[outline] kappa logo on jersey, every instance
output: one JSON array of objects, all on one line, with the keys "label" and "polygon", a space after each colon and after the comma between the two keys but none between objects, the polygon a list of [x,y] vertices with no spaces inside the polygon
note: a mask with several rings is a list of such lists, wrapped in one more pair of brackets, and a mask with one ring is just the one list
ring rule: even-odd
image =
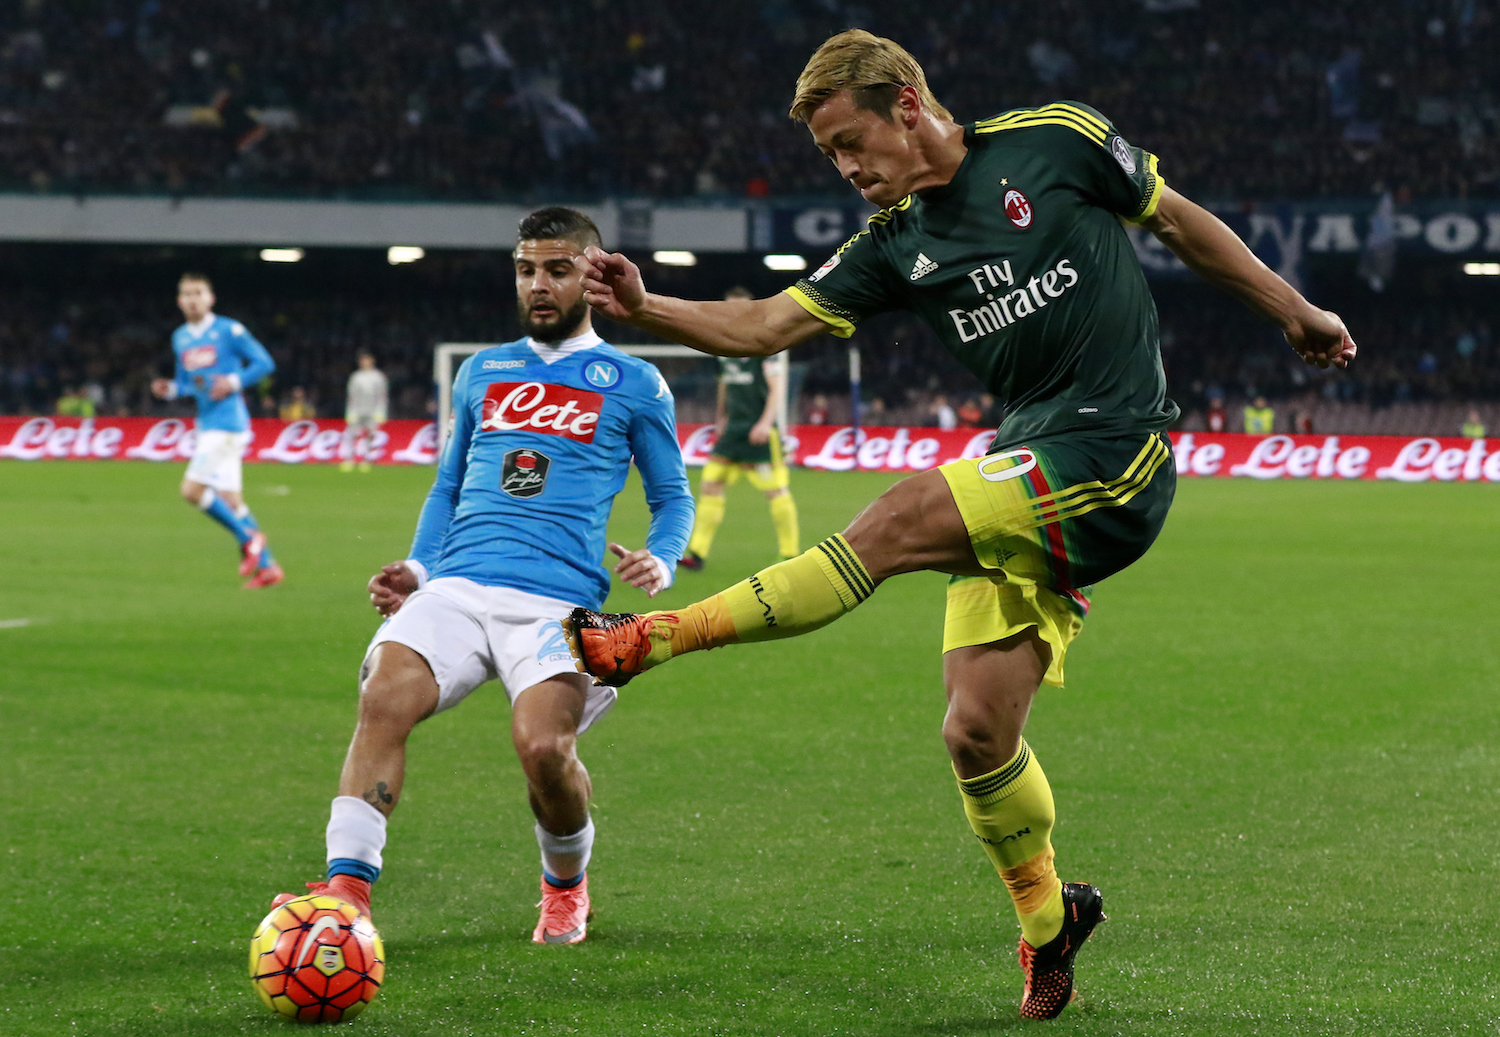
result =
[{"label": "kappa logo on jersey", "polygon": [[203,369],[214,365],[217,361],[217,350],[215,346],[209,345],[200,345],[183,350],[182,362],[185,369],[190,371]]},{"label": "kappa logo on jersey", "polygon": [[591,384],[599,388],[608,388],[616,384],[620,379],[620,371],[612,362],[601,360],[596,360],[588,364],[585,368],[585,379]]},{"label": "kappa logo on jersey", "polygon": [[529,498],[540,494],[544,489],[551,460],[547,455],[531,448],[521,448],[505,453],[503,460],[500,489],[512,497]]},{"label": "kappa logo on jersey", "polygon": [[910,275],[910,280],[917,281],[938,268],[938,264],[923,253],[919,252]]},{"label": "kappa logo on jersey", "polygon": [[600,394],[553,383],[529,382],[524,383],[493,383],[488,387],[483,403],[481,431],[525,431],[559,436],[592,444],[604,398]]},{"label": "kappa logo on jersey", "polygon": [[1110,141],[1110,151],[1118,163],[1128,175],[1134,175],[1137,170],[1137,165],[1128,145],[1121,136],[1115,135]]},{"label": "kappa logo on jersey", "polygon": [[1017,229],[1026,229],[1032,224],[1034,216],[1034,210],[1028,198],[1019,190],[1013,188],[1006,191],[1003,203],[1006,215]]}]

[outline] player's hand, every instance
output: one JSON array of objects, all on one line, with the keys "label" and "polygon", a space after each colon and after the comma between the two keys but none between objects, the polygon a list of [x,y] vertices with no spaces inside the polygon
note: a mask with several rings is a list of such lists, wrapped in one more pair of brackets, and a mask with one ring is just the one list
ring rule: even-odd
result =
[{"label": "player's hand", "polygon": [[209,395],[212,400],[221,400],[238,391],[239,387],[237,380],[227,375],[214,375],[212,381]]},{"label": "player's hand", "polygon": [[748,441],[753,444],[762,445],[769,442],[771,426],[769,422],[762,421],[756,423],[749,431],[747,435]]},{"label": "player's hand", "polygon": [[607,548],[622,560],[612,570],[632,586],[645,591],[650,598],[670,586],[671,578],[667,565],[645,548],[631,551],[619,544],[611,542]]},{"label": "player's hand", "polygon": [[167,399],[172,395],[173,381],[163,378],[152,379],[151,388],[153,395],[160,399]]},{"label": "player's hand", "polygon": [[388,617],[396,613],[409,595],[417,589],[418,583],[417,576],[403,561],[385,564],[379,573],[372,577],[367,586],[372,606],[383,616]]},{"label": "player's hand", "polygon": [[1356,355],[1357,347],[1342,320],[1333,312],[1309,307],[1309,311],[1299,322],[1283,332],[1287,341],[1306,363],[1325,369],[1332,366],[1345,370]]},{"label": "player's hand", "polygon": [[644,305],[646,294],[642,276],[638,266],[619,253],[608,253],[596,246],[589,246],[578,261],[585,267],[582,282],[585,300],[602,315],[618,321],[627,321]]}]

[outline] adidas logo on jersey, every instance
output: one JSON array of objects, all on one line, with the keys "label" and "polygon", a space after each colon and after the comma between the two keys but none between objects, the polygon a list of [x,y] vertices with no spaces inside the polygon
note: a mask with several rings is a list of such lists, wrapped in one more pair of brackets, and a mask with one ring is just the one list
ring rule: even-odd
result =
[{"label": "adidas logo on jersey", "polygon": [[929,258],[923,253],[919,252],[910,275],[910,280],[916,281],[938,268],[938,264]]}]

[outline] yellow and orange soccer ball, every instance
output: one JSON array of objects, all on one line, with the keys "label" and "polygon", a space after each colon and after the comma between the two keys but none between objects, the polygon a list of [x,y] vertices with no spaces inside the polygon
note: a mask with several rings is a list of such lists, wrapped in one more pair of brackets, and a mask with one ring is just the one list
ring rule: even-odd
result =
[{"label": "yellow and orange soccer ball", "polygon": [[375,999],[384,975],[385,955],[382,940],[369,919],[350,903],[325,894],[313,894],[291,900],[266,916],[252,937],[249,962],[251,982],[264,1003],[285,1018],[305,1023],[335,1023],[352,1019]]}]

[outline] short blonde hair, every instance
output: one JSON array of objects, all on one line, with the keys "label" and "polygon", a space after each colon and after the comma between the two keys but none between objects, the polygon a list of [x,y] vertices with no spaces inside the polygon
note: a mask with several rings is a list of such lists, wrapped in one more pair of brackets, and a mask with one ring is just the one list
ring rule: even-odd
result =
[{"label": "short blonde hair", "polygon": [[849,90],[858,109],[874,111],[887,121],[891,120],[890,111],[901,88],[909,85],[916,90],[924,109],[940,117],[951,120],[951,114],[932,94],[921,66],[909,52],[893,41],[860,29],[851,29],[833,36],[823,43],[809,60],[798,78],[795,95],[789,114],[792,119],[805,123],[822,104],[841,90]]}]

